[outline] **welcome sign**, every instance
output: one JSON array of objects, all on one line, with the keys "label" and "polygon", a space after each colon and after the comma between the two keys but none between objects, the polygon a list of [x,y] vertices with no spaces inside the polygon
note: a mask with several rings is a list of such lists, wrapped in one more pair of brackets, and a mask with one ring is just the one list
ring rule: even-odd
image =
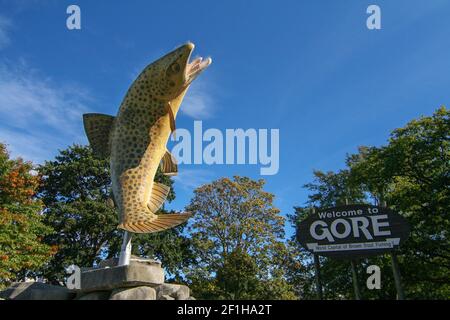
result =
[{"label": "welcome sign", "polygon": [[387,208],[360,204],[361,205],[350,205],[321,209],[308,217],[299,224],[297,228],[297,240],[309,251],[319,255],[344,258],[352,258],[356,256],[364,256],[382,253],[396,249],[399,245],[405,241],[409,233],[409,226],[406,220],[398,214]]}]

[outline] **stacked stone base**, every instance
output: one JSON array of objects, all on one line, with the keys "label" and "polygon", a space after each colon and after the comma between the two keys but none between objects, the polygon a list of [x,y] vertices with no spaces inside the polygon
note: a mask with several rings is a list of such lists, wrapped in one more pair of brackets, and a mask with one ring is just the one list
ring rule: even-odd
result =
[{"label": "stacked stone base", "polygon": [[164,272],[159,262],[151,260],[132,257],[130,264],[126,266],[116,266],[118,260],[108,260],[101,263],[98,268],[90,268],[82,270],[81,275],[81,288],[78,290],[70,290],[64,287],[35,282],[17,283],[12,284],[9,288],[4,291],[0,292],[0,298],[6,299],[23,300],[135,300],[195,300],[190,295],[190,291],[188,287],[183,285],[164,283]]},{"label": "stacked stone base", "polygon": [[189,289],[187,286],[174,284],[168,284],[164,283],[159,285],[144,285],[138,286],[117,288],[112,290],[101,290],[89,292],[81,292],[76,295],[75,299],[78,300],[194,300],[194,298],[189,296]]}]

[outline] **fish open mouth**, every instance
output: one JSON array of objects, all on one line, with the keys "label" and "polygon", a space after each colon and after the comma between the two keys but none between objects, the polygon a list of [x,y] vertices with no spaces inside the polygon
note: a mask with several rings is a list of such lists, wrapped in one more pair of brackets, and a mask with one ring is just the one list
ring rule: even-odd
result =
[{"label": "fish open mouth", "polygon": [[[199,58],[195,58],[192,62],[188,62],[185,70],[185,74],[187,83],[191,82],[204,70],[212,63],[212,59],[209,57],[205,59],[201,57],[197,57]],[[191,45],[191,53],[192,53],[194,46],[193,44],[189,44]]]}]

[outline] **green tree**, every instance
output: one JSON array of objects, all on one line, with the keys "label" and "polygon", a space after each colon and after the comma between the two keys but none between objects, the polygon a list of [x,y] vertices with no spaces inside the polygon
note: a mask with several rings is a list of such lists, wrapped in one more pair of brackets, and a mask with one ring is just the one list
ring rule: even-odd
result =
[{"label": "green tree", "polygon": [[332,172],[323,172],[319,170],[313,171],[314,177],[314,181],[306,184],[303,187],[307,189],[311,192],[308,197],[307,206],[312,207],[312,206],[329,207],[337,205],[344,205],[346,202],[351,203],[364,203],[366,196],[358,184],[354,184],[351,179],[351,175],[349,170],[341,170],[336,173]]},{"label": "green tree", "polygon": [[[297,298],[304,300],[317,298],[316,296],[314,276],[314,267],[312,257],[298,242],[294,234],[291,238],[287,240],[287,245],[288,253],[287,258],[284,263],[285,270],[286,270],[285,274],[287,281],[292,288]],[[296,225],[295,220],[297,218],[295,214],[288,214],[288,220],[292,225]]]},{"label": "green tree", "polygon": [[29,162],[25,162],[21,159],[10,159],[5,145],[0,143],[0,288],[12,281],[22,280],[34,270],[46,263],[56,251],[56,247],[48,246],[42,242],[42,237],[53,231],[42,223],[42,203],[33,199],[41,177],[32,173],[33,165]]},{"label": "green tree", "polygon": [[[291,223],[296,230],[296,232],[292,237],[290,243],[294,252],[299,258],[303,266],[302,270],[295,266],[291,267],[289,273],[296,290],[301,293],[301,297],[305,299],[317,299],[314,264],[313,255],[301,246],[296,239],[297,235],[297,225],[311,213],[313,207],[325,208],[348,203],[360,203],[364,202],[364,193],[358,188],[350,184],[350,174],[348,170],[342,170],[336,173],[330,172],[325,173],[316,169],[313,182],[304,185],[310,192],[306,207],[294,207],[294,213],[288,216]],[[323,297],[326,299],[349,299],[353,298],[352,276],[349,261],[343,260],[336,260],[320,257],[321,274],[323,289]],[[360,280],[362,284],[363,279]]]},{"label": "green tree", "polygon": [[408,123],[405,127],[394,130],[387,146],[376,148],[366,148],[356,156],[350,156],[347,162],[353,173],[355,181],[359,181],[365,190],[371,193],[380,202],[384,202],[407,218],[411,226],[411,233],[409,239],[400,249],[400,264],[406,295],[411,298],[448,298],[450,294],[450,243],[449,239],[450,223],[449,215],[450,205],[450,111],[441,106],[432,116],[419,118]]},{"label": "green tree", "polygon": [[[356,259],[358,278],[363,297],[363,299],[395,299],[396,293],[389,257],[386,254],[381,256],[375,256],[368,259]],[[323,294],[323,299],[354,299],[355,297],[352,280],[352,273],[350,260],[342,259],[333,259],[325,257],[318,257],[320,264],[320,269],[322,282]],[[288,273],[295,288],[302,293],[301,297],[305,299],[317,299],[315,273],[313,255],[301,246],[296,239],[297,234],[294,234],[291,240],[292,245],[295,249],[296,253],[303,264],[303,269],[291,269]],[[368,266],[374,264],[380,266],[382,277],[382,290],[367,290],[365,284],[368,276],[365,271]],[[306,218],[311,212],[311,207],[295,207],[294,213],[289,218],[293,226],[297,226],[299,222]],[[330,205],[324,206],[317,205],[320,207],[327,207]],[[343,203],[337,202],[337,206]]]},{"label": "green tree", "polygon": [[[360,147],[357,154],[348,155],[346,160],[347,168],[336,173],[331,172],[326,174],[319,171],[315,172],[316,180],[304,186],[311,191],[306,208],[298,207],[290,218],[294,226],[308,215],[308,206],[325,207],[342,204],[344,199],[348,199],[350,203],[364,203],[387,204],[406,218],[411,226],[411,236],[400,248],[399,257],[403,283],[407,298],[448,298],[450,294],[449,260],[450,256],[448,234],[450,227],[448,212],[450,208],[450,129],[449,112],[445,107],[441,107],[430,117],[424,117],[410,122],[404,127],[393,131],[387,145],[380,147]],[[321,258],[323,283],[326,298],[353,298],[349,263],[344,261]],[[389,256],[381,255],[359,260],[360,283],[365,284],[365,268],[372,263],[380,266],[383,277],[382,290],[367,290],[362,286],[364,298],[394,299],[396,295]],[[305,252],[302,248],[298,248],[298,252]],[[307,259],[310,264],[313,260]]]},{"label": "green tree", "polygon": [[[39,190],[39,196],[45,205],[45,221],[47,225],[52,226],[55,231],[44,239],[49,244],[58,246],[58,252],[44,270],[45,277],[54,282],[64,281],[65,277],[64,268],[72,264],[82,267],[89,267],[103,259],[117,257],[119,252],[122,239],[122,231],[117,229],[118,221],[117,213],[111,202],[111,182],[109,170],[109,160],[94,157],[90,147],[74,145],[60,152],[53,161],[47,161],[38,169],[43,178],[43,183]],[[133,254],[141,256],[160,259],[170,274],[177,276],[183,265],[189,262],[189,248],[188,241],[181,234],[183,226],[155,234],[133,235]],[[168,177],[158,173],[156,180],[172,187],[173,181]],[[168,195],[169,200],[174,199],[175,195],[173,191]]]},{"label": "green tree", "polygon": [[279,215],[279,210],[273,206],[273,195],[263,190],[265,180],[254,181],[248,178],[235,176],[233,180],[227,178],[223,178],[197,188],[187,210],[194,213],[190,227],[194,254],[196,258],[190,269],[186,271],[187,277],[195,295],[200,298],[217,299],[231,298],[236,299],[291,299],[295,297],[284,276],[283,264],[288,253],[284,241],[284,218]]},{"label": "green tree", "polygon": [[227,299],[243,299],[249,297],[248,293],[256,290],[258,281],[257,276],[257,265],[252,257],[241,249],[237,249],[226,256],[223,264],[217,271],[216,279],[219,291],[222,296]]},{"label": "green tree", "polygon": [[[323,208],[352,203],[362,203],[366,202],[366,195],[359,185],[352,181],[350,170],[346,169],[335,172],[323,172],[319,170],[314,170],[314,180],[303,187],[310,191],[307,202],[305,207],[294,207],[294,214],[288,216],[291,224],[295,227],[311,213],[311,207],[318,207]],[[321,274],[323,286],[323,295],[325,299],[348,299],[353,297],[352,276],[349,262],[344,260],[335,260],[324,258],[319,258],[321,266]],[[290,244],[296,255],[300,257],[303,269],[299,269],[295,264],[291,266],[289,274],[294,276],[290,280],[295,284],[295,288],[304,299],[317,299],[316,285],[314,277],[315,273],[313,256],[298,243],[294,234],[291,239]]]}]

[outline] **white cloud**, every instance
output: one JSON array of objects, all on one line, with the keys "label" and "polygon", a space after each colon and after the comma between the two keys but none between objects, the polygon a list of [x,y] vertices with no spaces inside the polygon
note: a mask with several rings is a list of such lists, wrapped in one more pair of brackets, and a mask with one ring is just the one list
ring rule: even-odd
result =
[{"label": "white cloud", "polygon": [[50,79],[38,73],[23,62],[15,66],[0,63],[0,141],[8,144],[13,156],[21,156],[28,160],[40,162],[54,155],[58,148],[64,148],[75,142],[85,142],[82,125],[82,114],[88,110],[87,104],[93,102],[88,93],[80,87],[73,85],[56,84]]},{"label": "white cloud", "polygon": [[197,120],[201,120],[213,117],[214,111],[214,107],[213,100],[208,90],[211,89],[207,82],[201,78],[202,76],[200,74],[200,78],[196,79],[191,85],[182,103],[181,108],[181,112]]},{"label": "white cloud", "polygon": [[0,50],[7,46],[10,42],[10,38],[9,37],[8,32],[11,27],[11,21],[7,18],[1,15],[0,16]]},{"label": "white cloud", "polygon": [[202,169],[186,169],[185,166],[179,170],[178,175],[173,177],[173,179],[176,183],[175,186],[180,187],[186,191],[192,191],[197,188],[204,184],[211,182],[214,177],[214,173],[208,170]]},{"label": "white cloud", "polygon": [[56,143],[63,145],[65,141],[61,141],[56,137],[47,135],[42,133],[36,134],[31,134],[24,130],[13,130],[5,128],[0,126],[0,142],[5,143],[10,154],[14,157],[21,157],[25,160],[30,160],[36,163],[43,163],[44,160],[49,160],[49,155],[53,155],[57,150],[55,146]]}]

